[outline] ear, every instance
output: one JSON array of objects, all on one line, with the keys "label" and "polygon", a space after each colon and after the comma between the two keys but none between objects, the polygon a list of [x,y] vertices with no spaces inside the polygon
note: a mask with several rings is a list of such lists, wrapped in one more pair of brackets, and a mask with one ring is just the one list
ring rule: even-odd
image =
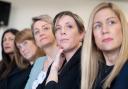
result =
[{"label": "ear", "polygon": [[85,32],[81,32],[80,35],[80,42],[82,42],[84,38],[86,32],[84,31]]}]

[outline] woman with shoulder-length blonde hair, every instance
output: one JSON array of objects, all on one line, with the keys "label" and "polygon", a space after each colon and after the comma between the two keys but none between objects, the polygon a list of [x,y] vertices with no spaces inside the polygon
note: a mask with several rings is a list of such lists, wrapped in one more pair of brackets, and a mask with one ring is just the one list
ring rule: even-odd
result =
[{"label": "woman with shoulder-length blonde hair", "polygon": [[127,89],[128,87],[128,41],[127,37],[128,31],[128,27],[126,19],[123,13],[122,12],[115,4],[111,3],[107,3],[103,2],[105,3],[101,3],[95,7],[91,14],[89,21],[89,24],[85,38],[82,51],[82,72],[81,89]]},{"label": "woman with shoulder-length blonde hair", "polygon": [[84,23],[80,16],[70,11],[61,11],[63,12],[59,12],[55,17],[53,21],[54,27],[54,33],[56,38],[58,50],[56,56],[55,54],[53,65],[52,63],[48,78],[46,84],[45,88],[43,89],[80,89],[81,71],[81,67],[80,63],[81,59],[81,50],[83,42],[83,39],[85,34],[85,30]]}]

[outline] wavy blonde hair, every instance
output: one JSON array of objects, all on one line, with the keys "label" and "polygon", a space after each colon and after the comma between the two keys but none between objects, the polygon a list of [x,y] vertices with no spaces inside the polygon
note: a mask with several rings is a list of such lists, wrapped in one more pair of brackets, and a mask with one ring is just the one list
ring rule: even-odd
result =
[{"label": "wavy blonde hair", "polygon": [[14,55],[15,53],[15,58],[17,66],[21,68],[22,69],[23,69],[27,68],[30,63],[26,60],[24,59],[22,55],[21,55],[19,50],[16,45],[18,43],[20,43],[26,40],[29,40],[33,42],[33,45],[34,43],[37,48],[35,55],[33,55],[32,60],[35,61],[36,59],[37,58],[41,56],[44,56],[45,55],[44,51],[39,48],[38,47],[35,42],[33,37],[31,29],[27,28],[26,28],[16,34],[16,37],[14,43],[15,41],[15,51]]},{"label": "wavy blonde hair", "polygon": [[114,67],[111,72],[106,78],[103,85],[103,89],[105,89],[109,87],[110,87],[111,84],[114,79],[119,73],[123,66],[126,62],[128,59],[128,41],[127,37],[128,33],[128,27],[127,27],[128,25],[125,17],[121,10],[114,4],[112,3],[103,2],[96,6],[92,12],[89,20],[87,32],[85,37],[82,51],[82,63],[81,61],[82,67],[82,74],[81,85],[81,89],[92,89],[96,78],[98,73],[99,67],[98,62],[101,61],[99,62],[103,61],[103,55],[97,48],[94,41],[93,32],[93,21],[95,16],[97,12],[105,8],[109,8],[116,14],[119,19],[121,23],[122,29],[122,33],[123,37],[121,46],[119,55],[117,60],[114,66]]}]

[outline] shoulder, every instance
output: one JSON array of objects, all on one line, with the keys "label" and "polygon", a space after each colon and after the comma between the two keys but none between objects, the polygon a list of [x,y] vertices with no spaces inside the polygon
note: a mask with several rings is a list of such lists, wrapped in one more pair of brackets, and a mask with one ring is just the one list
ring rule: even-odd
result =
[{"label": "shoulder", "polygon": [[123,67],[121,71],[120,70],[120,74],[127,74],[128,76],[128,62],[126,62]]},{"label": "shoulder", "polygon": [[47,59],[47,56],[42,56],[44,57],[38,57],[35,62],[36,63],[44,61]]},{"label": "shoulder", "polygon": [[113,83],[113,88],[111,89],[127,89],[128,87],[128,61],[127,64],[126,62],[118,75],[115,79]]},{"label": "shoulder", "polygon": [[117,79],[125,79],[126,81],[126,78],[128,82],[128,62],[126,62],[122,68],[118,76],[117,75]]},{"label": "shoulder", "polygon": [[37,58],[31,70],[30,75],[31,76],[37,76],[40,72],[42,70],[43,66],[42,66],[44,62],[47,58],[48,57],[45,56]]},{"label": "shoulder", "polygon": [[47,58],[48,57],[44,56],[42,57],[38,57],[35,62],[33,67],[35,67],[43,64],[44,62]]}]

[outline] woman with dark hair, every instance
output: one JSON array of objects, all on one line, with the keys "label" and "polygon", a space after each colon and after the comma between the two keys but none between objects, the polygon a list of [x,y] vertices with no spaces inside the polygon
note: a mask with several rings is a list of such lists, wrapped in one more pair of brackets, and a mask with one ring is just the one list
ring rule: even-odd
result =
[{"label": "woman with dark hair", "polygon": [[14,42],[15,36],[18,31],[19,30],[15,29],[11,28],[12,29],[7,29],[3,34],[1,43],[2,51],[2,61],[0,63],[0,80],[5,79],[6,79],[9,74],[15,66],[16,64],[15,60],[14,59]]}]

